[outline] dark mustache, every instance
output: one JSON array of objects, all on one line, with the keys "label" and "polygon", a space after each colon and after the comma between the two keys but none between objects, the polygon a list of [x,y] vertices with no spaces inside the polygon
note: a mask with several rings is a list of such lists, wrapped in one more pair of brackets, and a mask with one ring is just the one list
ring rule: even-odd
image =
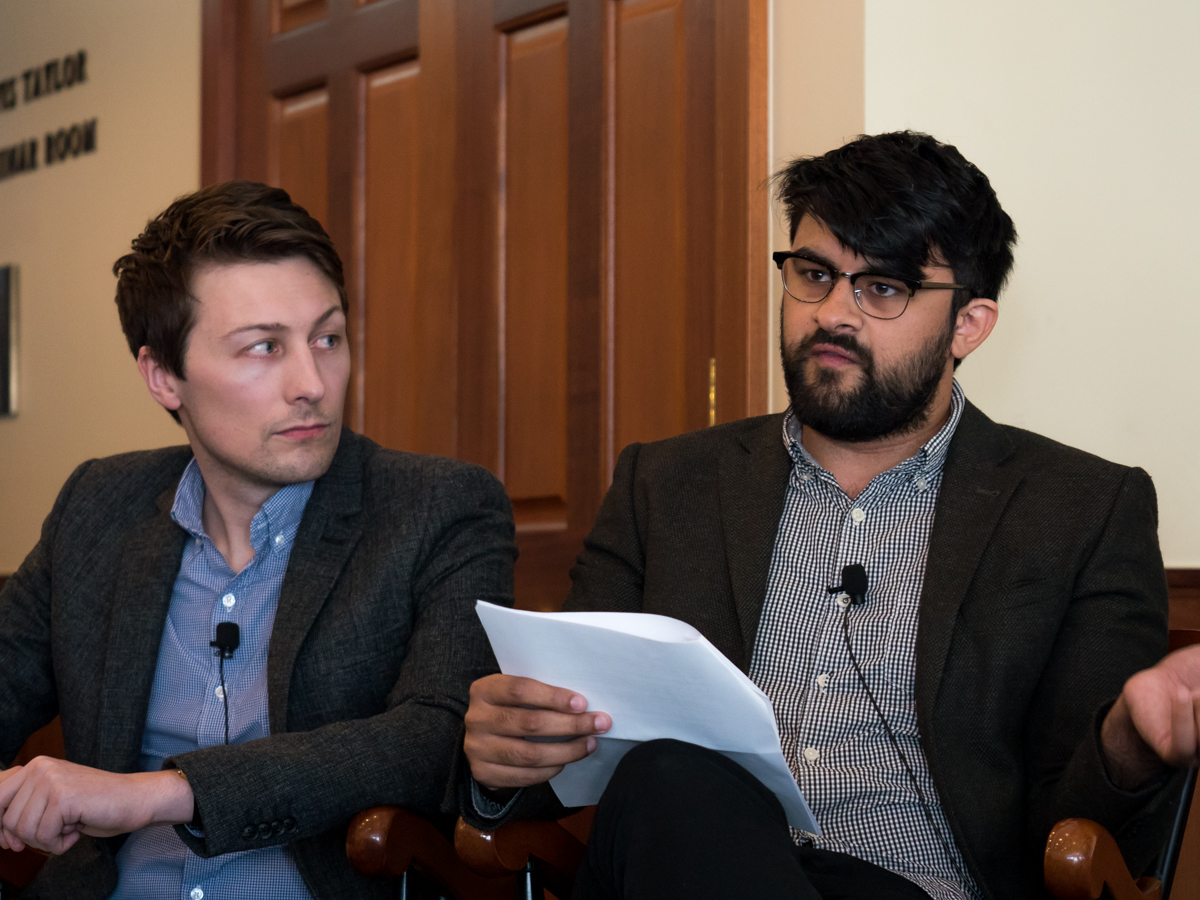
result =
[{"label": "dark mustache", "polygon": [[859,360],[865,364],[871,360],[871,354],[869,350],[861,345],[853,335],[829,333],[823,329],[819,329],[802,341],[798,348],[801,358],[807,357],[815,344],[822,343],[852,352]]}]

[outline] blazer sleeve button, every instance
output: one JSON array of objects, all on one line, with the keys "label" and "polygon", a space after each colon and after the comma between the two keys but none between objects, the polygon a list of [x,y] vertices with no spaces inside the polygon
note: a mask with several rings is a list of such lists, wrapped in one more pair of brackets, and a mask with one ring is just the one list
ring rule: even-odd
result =
[{"label": "blazer sleeve button", "polygon": [[243,839],[249,840],[253,839],[256,833],[256,828],[252,825],[247,825],[242,830],[241,834]]},{"label": "blazer sleeve button", "polygon": [[290,817],[283,819],[283,825],[285,830],[290,833],[296,831],[296,823],[294,819]]},{"label": "blazer sleeve button", "polygon": [[271,826],[267,823],[260,823],[257,828],[257,834],[260,839],[267,839],[272,835]]},{"label": "blazer sleeve button", "polygon": [[278,820],[271,821],[271,830],[276,836],[284,834],[285,827],[282,821]]}]

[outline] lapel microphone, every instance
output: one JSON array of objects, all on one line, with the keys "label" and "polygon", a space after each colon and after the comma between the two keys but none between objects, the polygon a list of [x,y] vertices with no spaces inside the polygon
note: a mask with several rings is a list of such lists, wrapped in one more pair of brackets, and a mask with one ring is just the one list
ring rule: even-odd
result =
[{"label": "lapel microphone", "polygon": [[217,624],[215,638],[209,645],[215,649],[219,660],[219,673],[224,710],[225,744],[229,745],[229,699],[224,677],[224,661],[233,657],[234,653],[240,645],[240,628],[235,622],[222,622]]},{"label": "lapel microphone", "polygon": [[231,659],[240,645],[240,630],[238,624],[231,622],[222,622],[217,624],[215,640],[210,642],[211,647],[216,648],[221,659]]},{"label": "lapel microphone", "polygon": [[841,584],[827,588],[828,593],[844,592],[850,597],[851,605],[856,605],[864,603],[868,587],[868,580],[865,568],[862,564],[850,564],[842,568],[841,575]]}]

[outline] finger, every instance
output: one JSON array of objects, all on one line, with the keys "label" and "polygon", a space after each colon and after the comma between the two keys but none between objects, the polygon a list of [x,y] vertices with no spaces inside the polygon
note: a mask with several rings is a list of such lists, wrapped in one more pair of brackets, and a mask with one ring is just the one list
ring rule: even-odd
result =
[{"label": "finger", "polygon": [[25,849],[25,845],[17,836],[13,834],[7,829],[0,829],[0,834],[3,838],[3,843],[6,848],[14,852],[21,852]]},{"label": "finger", "polygon": [[611,724],[608,715],[600,713],[565,714],[546,710],[504,706],[506,707],[490,707],[476,715],[468,727],[491,734],[515,737],[537,736],[542,737],[566,737],[596,735],[606,732]]},{"label": "finger", "polygon": [[[44,780],[30,779],[26,787],[19,792],[17,800],[22,804],[15,831],[25,843],[41,849],[49,851],[51,843],[57,835],[59,823],[54,820],[53,812],[48,810],[50,803],[50,787]],[[49,815],[51,825],[46,823]]]},{"label": "finger", "polygon": [[593,737],[578,738],[567,742],[541,743],[516,738],[490,737],[474,756],[482,762],[513,768],[541,768],[560,767],[584,758],[594,751],[597,739]]},{"label": "finger", "polygon": [[1192,721],[1194,739],[1190,750],[1190,755],[1188,761],[1184,764],[1191,765],[1195,765],[1200,759],[1200,689],[1196,689],[1191,692]]},{"label": "finger", "polygon": [[1165,758],[1168,763],[1178,766],[1189,764],[1194,756],[1196,747],[1196,715],[1192,699],[1192,692],[1182,684],[1175,687],[1171,711],[1171,730],[1168,754]]},{"label": "finger", "polygon": [[65,816],[65,810],[60,801],[52,802],[52,794],[44,788],[29,805],[35,807],[35,801],[40,812],[34,834],[36,844],[49,852],[58,854],[62,852],[63,829]]},{"label": "finger", "polygon": [[15,766],[0,772],[0,815],[6,809],[20,787],[26,775],[26,769],[22,766]]},{"label": "finger", "polygon": [[483,702],[499,706],[519,706],[552,710],[565,714],[580,713],[587,709],[587,700],[580,694],[565,688],[555,687],[529,678],[505,675],[493,675],[475,682],[471,689],[472,702],[477,699]]}]

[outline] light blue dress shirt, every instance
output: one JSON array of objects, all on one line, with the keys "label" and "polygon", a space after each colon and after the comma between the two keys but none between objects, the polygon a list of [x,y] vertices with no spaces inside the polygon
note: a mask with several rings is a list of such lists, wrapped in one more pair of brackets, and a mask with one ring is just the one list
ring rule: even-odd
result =
[{"label": "light blue dress shirt", "polygon": [[[288,485],[276,493],[251,520],[251,540],[255,558],[239,573],[234,573],[204,531],[201,518],[206,486],[194,458],[181,477],[172,509],[172,519],[189,533],[163,632],[141,750],[140,770],[159,771],[165,759],[225,742],[225,709],[215,652],[210,646],[218,622],[235,622],[240,628],[240,646],[223,667],[228,700],[230,744],[239,744],[269,735],[267,664],[269,643],[281,587],[297,530],[314,483]],[[132,833],[117,854],[120,881],[112,900],[238,900],[245,897],[307,900],[311,897],[286,846],[276,846],[201,859],[189,850],[171,826],[155,826]]]}]

